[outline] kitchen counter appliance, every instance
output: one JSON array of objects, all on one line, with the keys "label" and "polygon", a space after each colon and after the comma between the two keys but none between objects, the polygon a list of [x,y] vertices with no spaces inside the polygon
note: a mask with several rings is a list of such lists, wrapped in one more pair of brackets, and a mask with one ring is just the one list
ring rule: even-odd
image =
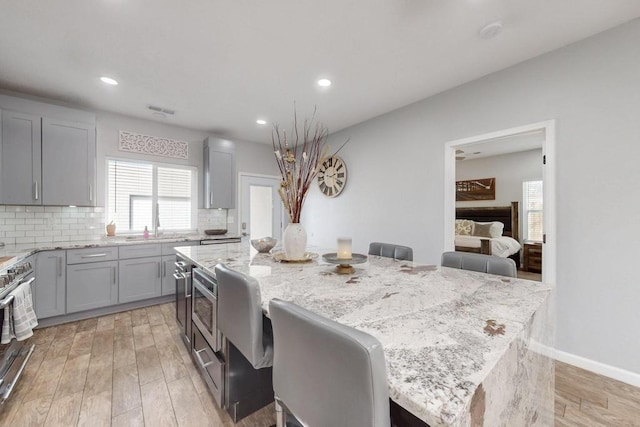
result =
[{"label": "kitchen counter appliance", "polygon": [[[0,404],[4,404],[11,394],[34,350],[35,345],[12,339],[10,343],[4,345],[0,345]],[[30,261],[25,261],[7,269],[0,274],[0,326],[5,321],[4,317],[5,307],[13,303],[14,297],[10,293],[20,285],[26,282],[31,286],[35,279],[32,265]]]}]

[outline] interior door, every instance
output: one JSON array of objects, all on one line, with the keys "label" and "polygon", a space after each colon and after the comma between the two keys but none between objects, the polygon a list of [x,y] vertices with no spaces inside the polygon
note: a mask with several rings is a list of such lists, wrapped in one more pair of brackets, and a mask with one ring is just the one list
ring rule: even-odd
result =
[{"label": "interior door", "polygon": [[270,236],[281,241],[284,220],[283,213],[283,206],[278,193],[280,182],[279,178],[248,175],[241,175],[241,221],[240,228],[243,235],[249,235],[252,239],[266,237]]}]

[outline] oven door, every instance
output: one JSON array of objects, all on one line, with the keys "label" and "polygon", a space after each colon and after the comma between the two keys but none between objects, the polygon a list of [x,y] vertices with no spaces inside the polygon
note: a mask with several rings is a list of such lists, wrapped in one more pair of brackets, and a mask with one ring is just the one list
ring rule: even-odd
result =
[{"label": "oven door", "polygon": [[193,309],[192,318],[193,322],[214,351],[216,352],[220,350],[220,341],[218,340],[217,321],[217,297],[210,291],[193,275],[192,280],[193,287],[192,290],[192,305]]}]

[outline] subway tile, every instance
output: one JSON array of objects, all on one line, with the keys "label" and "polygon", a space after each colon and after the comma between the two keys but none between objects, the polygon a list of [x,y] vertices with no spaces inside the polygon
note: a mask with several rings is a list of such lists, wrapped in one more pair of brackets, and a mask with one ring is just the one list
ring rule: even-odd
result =
[{"label": "subway tile", "polygon": [[36,212],[34,216],[36,217],[34,218],[52,218],[54,215],[54,213],[50,212]]},{"label": "subway tile", "polygon": [[0,218],[5,219],[11,219],[15,218],[15,215],[17,215],[13,212],[0,212]]},{"label": "subway tile", "polygon": [[9,231],[5,232],[6,237],[11,237],[16,238],[23,237],[25,236],[24,231]]},{"label": "subway tile", "polygon": [[11,224],[20,225],[24,225],[25,221],[25,219],[19,218],[21,219],[15,218],[6,218],[5,220],[5,224]]},{"label": "subway tile", "polygon": [[20,244],[35,243],[35,237],[20,237],[16,238],[16,244]]},{"label": "subway tile", "polygon": [[2,238],[2,242],[6,244],[7,245],[11,245],[15,244],[15,238],[6,237],[6,236]]},{"label": "subway tile", "polygon": [[34,218],[35,216],[35,214],[31,212],[16,212],[15,216],[17,217],[15,218]]},{"label": "subway tile", "polygon": [[60,223],[63,224],[76,224],[78,223],[78,219],[74,218],[61,218]]},{"label": "subway tile", "polygon": [[6,206],[6,211],[9,212],[25,212],[25,206],[9,205]]},{"label": "subway tile", "polygon": [[0,205],[0,212],[5,212],[6,208],[6,206],[4,205]]},{"label": "subway tile", "polygon": [[39,237],[35,237],[35,243],[52,243],[53,241],[53,237],[41,236]]},{"label": "subway tile", "polygon": [[44,206],[28,206],[24,208],[26,212],[36,212],[41,213],[39,212],[44,212]]},{"label": "subway tile", "polygon": [[30,225],[28,224],[35,225],[40,225],[44,224],[44,219],[40,218],[36,219],[34,218],[30,219],[26,219],[25,221],[25,224]]},{"label": "subway tile", "polygon": [[9,231],[15,231],[15,225],[0,225],[0,231],[4,232]]},{"label": "subway tile", "polygon": [[16,225],[16,231],[31,231],[35,228],[34,227],[33,225]]},{"label": "subway tile", "polygon": [[62,212],[62,208],[58,206],[45,206],[45,212],[58,212],[56,213]]}]

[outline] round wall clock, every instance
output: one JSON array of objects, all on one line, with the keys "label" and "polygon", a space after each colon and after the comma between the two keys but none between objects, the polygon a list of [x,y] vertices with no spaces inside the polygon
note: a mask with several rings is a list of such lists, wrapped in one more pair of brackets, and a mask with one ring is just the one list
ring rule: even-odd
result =
[{"label": "round wall clock", "polygon": [[340,194],[346,185],[347,175],[346,165],[340,157],[336,156],[330,156],[320,166],[318,174],[318,183],[320,191],[325,195],[329,197],[334,197]]}]

